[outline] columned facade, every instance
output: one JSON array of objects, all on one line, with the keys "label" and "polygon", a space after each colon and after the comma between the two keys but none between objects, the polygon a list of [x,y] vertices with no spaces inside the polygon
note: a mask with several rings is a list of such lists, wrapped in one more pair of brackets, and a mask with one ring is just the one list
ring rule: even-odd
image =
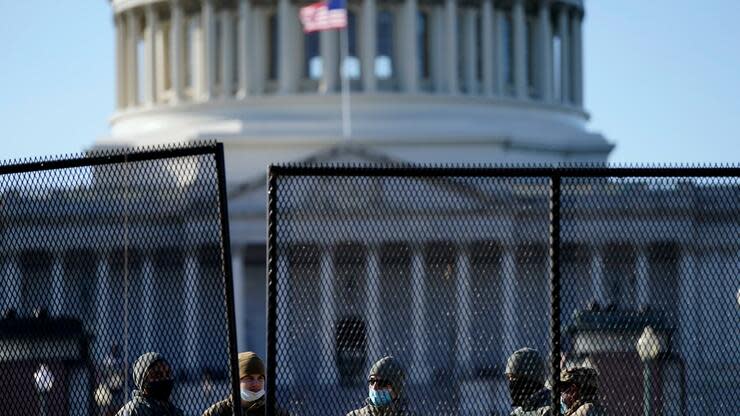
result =
[{"label": "columned facade", "polygon": [[[382,91],[400,94],[416,94],[422,91],[433,94],[478,96],[553,103],[553,91],[559,91],[557,105],[581,108],[583,104],[582,35],[583,6],[580,0],[484,0],[477,2],[406,0],[399,3],[386,0],[349,0],[349,6],[356,14],[353,42],[359,59],[358,82],[354,88],[358,94],[377,94],[378,80],[389,77],[394,80]],[[300,5],[290,0],[279,0],[273,5],[251,0],[155,0],[134,2],[114,0],[117,91],[117,107],[119,112],[140,107],[158,107],[216,100],[247,100],[250,95],[336,94],[339,88],[339,45],[337,32],[320,33],[320,51],[321,57],[320,82],[310,82],[304,39],[298,17]],[[394,51],[390,68],[376,59],[386,52],[378,41],[388,34],[378,32],[378,17],[382,10],[392,10],[390,34]],[[264,85],[272,73],[275,83],[271,88]],[[556,52],[552,49],[555,41],[560,45]]]}]

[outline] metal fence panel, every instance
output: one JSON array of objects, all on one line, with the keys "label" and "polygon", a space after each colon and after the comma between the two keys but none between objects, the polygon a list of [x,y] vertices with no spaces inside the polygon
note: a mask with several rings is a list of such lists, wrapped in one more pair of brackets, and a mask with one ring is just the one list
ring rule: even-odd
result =
[{"label": "metal fence panel", "polygon": [[207,406],[231,394],[236,380],[231,371],[234,328],[226,211],[223,190],[223,148],[219,145],[137,152],[111,152],[94,156],[0,166],[0,238],[3,248],[0,258],[2,285],[0,296],[0,374],[0,407],[15,415],[107,415],[117,411],[137,387],[132,365],[140,355],[151,350],[161,353],[169,363],[176,384],[170,400],[188,415],[200,415]]},{"label": "metal fence panel", "polygon": [[507,357],[519,347],[535,347],[544,363],[539,382],[556,392],[547,401],[560,410],[560,392],[570,406],[588,398],[611,414],[682,415],[737,414],[740,358],[739,336],[740,192],[738,169],[542,168],[359,168],[273,167],[269,182],[268,404],[298,415],[343,414],[366,405],[370,367],[381,357],[392,354],[405,368],[404,401],[408,410],[418,414],[459,415],[509,414],[512,407],[508,377],[504,375]]}]

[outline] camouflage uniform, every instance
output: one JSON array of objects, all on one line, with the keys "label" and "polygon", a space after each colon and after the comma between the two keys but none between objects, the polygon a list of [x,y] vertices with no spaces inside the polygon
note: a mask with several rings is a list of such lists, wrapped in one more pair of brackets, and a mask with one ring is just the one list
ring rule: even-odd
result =
[{"label": "camouflage uniform", "polygon": [[385,357],[373,365],[370,371],[369,378],[374,376],[389,381],[397,397],[390,405],[381,407],[371,404],[368,398],[365,401],[366,405],[362,408],[351,411],[347,416],[408,416],[413,415],[407,408],[403,394],[404,392],[404,385],[405,373],[399,362],[394,357]]},{"label": "camouflage uniform", "polygon": [[516,351],[508,358],[505,371],[505,375],[528,381],[532,385],[541,387],[526,398],[520,406],[514,406],[510,415],[513,416],[535,416],[550,415],[549,411],[551,402],[551,393],[549,389],[544,388],[545,368],[545,364],[539,353],[535,350],[530,348],[523,348]]},{"label": "camouflage uniform", "polygon": [[143,386],[146,374],[150,367],[158,361],[166,361],[162,355],[152,352],[144,354],[138,358],[134,364],[133,371],[133,378],[136,389],[132,393],[132,399],[119,410],[116,416],[182,416],[183,412],[168,401],[164,402],[160,401],[144,396],[143,391]]},{"label": "camouflage uniform", "polygon": [[574,403],[565,414],[565,416],[605,416],[606,412],[598,403],[598,375],[595,369],[584,367],[578,367],[562,371],[560,376],[563,391],[574,383],[579,388],[579,396]]}]

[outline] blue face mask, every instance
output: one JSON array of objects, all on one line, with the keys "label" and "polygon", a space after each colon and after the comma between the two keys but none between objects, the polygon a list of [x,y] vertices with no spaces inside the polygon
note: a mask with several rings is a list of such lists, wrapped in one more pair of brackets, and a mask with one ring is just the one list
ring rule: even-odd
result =
[{"label": "blue face mask", "polygon": [[369,392],[369,397],[370,401],[374,406],[383,407],[388,406],[392,401],[391,393],[390,390],[376,390],[370,387]]}]

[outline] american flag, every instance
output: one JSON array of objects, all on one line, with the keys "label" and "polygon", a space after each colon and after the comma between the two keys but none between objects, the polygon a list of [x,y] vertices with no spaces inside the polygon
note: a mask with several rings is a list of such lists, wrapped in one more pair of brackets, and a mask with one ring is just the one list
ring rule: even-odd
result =
[{"label": "american flag", "polygon": [[305,34],[310,32],[345,28],[347,25],[347,17],[346,0],[328,0],[312,4],[300,9],[300,18]]}]

